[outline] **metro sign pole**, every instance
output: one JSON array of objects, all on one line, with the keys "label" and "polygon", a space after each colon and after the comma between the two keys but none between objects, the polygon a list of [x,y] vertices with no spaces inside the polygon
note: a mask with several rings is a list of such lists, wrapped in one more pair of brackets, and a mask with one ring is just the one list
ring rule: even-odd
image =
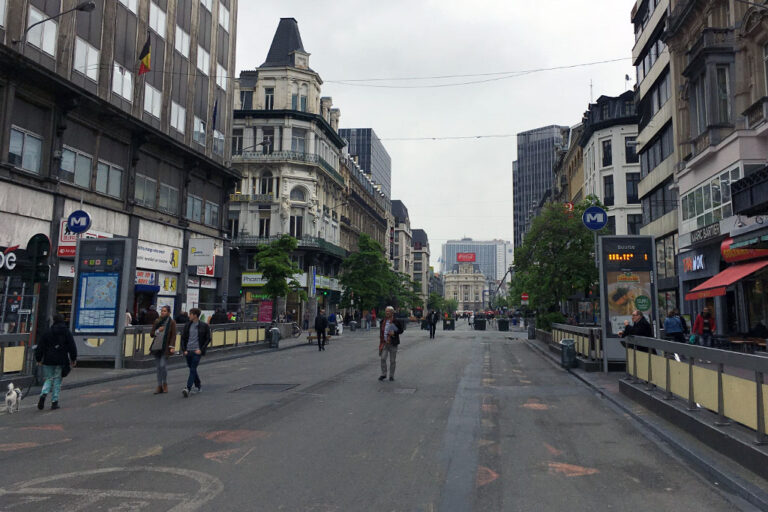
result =
[{"label": "metro sign pole", "polygon": [[583,224],[589,229],[594,232],[594,250],[596,267],[599,267],[598,236],[597,232],[605,227],[608,221],[607,211],[597,206],[591,206],[586,209],[582,217]]}]

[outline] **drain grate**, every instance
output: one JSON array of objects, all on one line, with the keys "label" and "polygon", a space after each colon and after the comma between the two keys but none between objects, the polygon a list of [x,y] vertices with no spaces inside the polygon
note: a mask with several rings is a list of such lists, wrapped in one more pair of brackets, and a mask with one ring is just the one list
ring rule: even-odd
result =
[{"label": "drain grate", "polygon": [[294,388],[299,386],[299,384],[291,384],[269,383],[256,383],[248,385],[229,391],[232,392],[242,391],[261,392],[283,392]]}]

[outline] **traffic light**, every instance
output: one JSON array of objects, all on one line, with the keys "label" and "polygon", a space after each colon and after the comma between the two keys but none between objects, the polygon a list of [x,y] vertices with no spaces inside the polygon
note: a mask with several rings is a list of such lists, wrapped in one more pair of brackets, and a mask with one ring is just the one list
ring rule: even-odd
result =
[{"label": "traffic light", "polygon": [[328,292],[327,291],[323,291],[323,295],[326,296],[328,295]]},{"label": "traffic light", "polygon": [[29,265],[25,270],[25,278],[31,280],[35,283],[44,283],[50,281],[50,267],[48,263],[49,255],[51,251],[51,243],[49,238],[43,234],[37,234],[29,239],[27,246],[27,254],[30,261]]}]

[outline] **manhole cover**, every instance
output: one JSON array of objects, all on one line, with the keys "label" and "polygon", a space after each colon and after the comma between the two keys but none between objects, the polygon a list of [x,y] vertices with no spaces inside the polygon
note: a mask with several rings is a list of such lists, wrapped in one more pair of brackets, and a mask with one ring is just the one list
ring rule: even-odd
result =
[{"label": "manhole cover", "polygon": [[299,386],[299,384],[288,384],[266,383],[256,383],[238,388],[229,392],[245,391],[260,392],[283,392],[294,388]]}]

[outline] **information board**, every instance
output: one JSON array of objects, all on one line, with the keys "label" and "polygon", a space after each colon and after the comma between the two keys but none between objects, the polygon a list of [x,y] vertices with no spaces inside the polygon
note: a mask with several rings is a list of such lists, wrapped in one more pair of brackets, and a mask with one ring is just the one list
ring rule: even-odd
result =
[{"label": "information board", "polygon": [[81,240],[76,262],[77,278],[76,294],[73,315],[73,329],[75,334],[115,334],[118,330],[123,267],[125,263],[125,241],[118,239],[110,239],[108,243],[96,240]]}]

